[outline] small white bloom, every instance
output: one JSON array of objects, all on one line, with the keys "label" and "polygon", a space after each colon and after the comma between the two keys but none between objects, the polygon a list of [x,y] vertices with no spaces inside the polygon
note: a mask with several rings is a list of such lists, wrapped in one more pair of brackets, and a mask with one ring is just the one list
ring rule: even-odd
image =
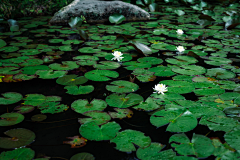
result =
[{"label": "small white bloom", "polygon": [[168,91],[166,86],[163,84],[159,84],[155,85],[155,88],[152,88],[155,90],[159,92],[154,92],[152,93],[157,93],[160,94],[158,93],[165,94],[162,92],[164,92]]},{"label": "small white bloom", "polygon": [[120,56],[124,55],[122,53],[118,51],[113,51],[115,52],[111,54],[115,57],[110,60],[116,60],[117,59],[119,61],[123,59],[121,58],[125,58]]},{"label": "small white bloom", "polygon": [[182,29],[179,29],[176,31],[178,35],[182,35],[184,32],[183,33]]},{"label": "small white bloom", "polygon": [[181,53],[182,52],[186,50],[182,47],[184,46],[178,46],[176,50],[177,50]]}]

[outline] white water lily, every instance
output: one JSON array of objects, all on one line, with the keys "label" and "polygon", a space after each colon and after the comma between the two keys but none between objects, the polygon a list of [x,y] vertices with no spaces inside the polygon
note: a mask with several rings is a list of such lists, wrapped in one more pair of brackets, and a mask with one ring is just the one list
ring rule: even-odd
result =
[{"label": "white water lily", "polygon": [[180,54],[184,51],[186,50],[182,47],[184,46],[178,46],[176,50],[180,51],[176,53],[179,53]]},{"label": "white water lily", "polygon": [[152,93],[157,93],[160,94],[158,93],[165,94],[162,92],[164,92],[168,91],[166,86],[163,84],[159,84],[155,85],[155,88],[152,88],[158,92],[154,92]]},{"label": "white water lily", "polygon": [[121,58],[125,58],[120,56],[124,55],[122,53],[118,51],[113,51],[115,52],[111,54],[115,57],[110,60],[116,60],[117,59],[119,61],[123,59]]},{"label": "white water lily", "polygon": [[182,29],[179,29],[176,31],[178,35],[182,35],[184,32],[183,33]]}]

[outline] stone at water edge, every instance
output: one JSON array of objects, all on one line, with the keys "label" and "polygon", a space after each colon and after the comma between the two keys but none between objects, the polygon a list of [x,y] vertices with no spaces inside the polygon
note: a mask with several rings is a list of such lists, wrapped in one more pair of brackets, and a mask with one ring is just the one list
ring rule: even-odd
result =
[{"label": "stone at water edge", "polygon": [[75,0],[67,6],[64,7],[54,14],[54,15],[49,22],[49,25],[58,25],[67,24],[71,17],[79,17],[84,16],[88,24],[92,24],[108,22],[109,20],[109,16],[110,16],[115,13],[118,13],[125,16],[126,19],[122,22],[127,21],[125,22],[139,21],[150,20],[150,14],[136,5],[134,5],[120,1],[109,1],[89,0]]}]

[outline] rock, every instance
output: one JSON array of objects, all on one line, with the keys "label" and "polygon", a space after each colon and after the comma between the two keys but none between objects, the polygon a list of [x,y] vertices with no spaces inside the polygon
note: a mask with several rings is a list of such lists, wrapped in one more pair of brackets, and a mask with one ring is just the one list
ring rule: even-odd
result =
[{"label": "rock", "polygon": [[122,22],[127,21],[127,22],[132,21],[139,21],[150,20],[150,14],[136,5],[134,5],[120,1],[109,1],[89,0],[75,0],[67,6],[64,7],[54,14],[54,15],[49,22],[50,25],[61,25],[65,24],[68,25],[68,20],[69,22],[70,17],[81,17],[82,14],[85,17],[88,24],[92,24],[109,22],[109,18],[112,14],[117,13],[124,15],[126,19]]}]

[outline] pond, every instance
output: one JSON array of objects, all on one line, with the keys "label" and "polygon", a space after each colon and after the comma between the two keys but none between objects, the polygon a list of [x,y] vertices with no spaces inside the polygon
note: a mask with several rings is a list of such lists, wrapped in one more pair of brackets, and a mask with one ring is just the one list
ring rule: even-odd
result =
[{"label": "pond", "polygon": [[[180,16],[166,10],[151,13],[151,21],[124,22],[117,24],[110,23],[91,25],[83,23],[77,30],[68,26],[51,26],[47,24],[52,16],[26,17],[15,19],[20,25],[20,31],[11,32],[7,21],[1,21],[0,58],[1,93],[0,102],[0,147],[2,151],[0,158],[22,156],[26,159],[84,159],[111,160],[164,159],[214,159],[218,157],[222,158],[229,156],[235,159],[240,158],[239,147],[234,141],[240,138],[239,121],[240,110],[237,108],[240,103],[239,53],[240,49],[239,26],[226,30],[223,21],[216,22],[212,25],[200,25],[198,20],[201,13],[185,6],[176,4],[169,6],[174,9],[184,10],[185,15]],[[158,94],[153,88],[158,84],[165,84],[168,91]],[[124,58],[120,61],[112,60],[115,51],[121,52]],[[179,46],[183,46],[184,51],[180,53],[175,49]],[[168,8],[167,3],[157,2],[163,7]],[[221,7],[216,9],[214,13],[222,13]],[[180,35],[176,33],[180,28],[184,32]],[[82,38],[84,32],[88,35],[87,39]]]}]

